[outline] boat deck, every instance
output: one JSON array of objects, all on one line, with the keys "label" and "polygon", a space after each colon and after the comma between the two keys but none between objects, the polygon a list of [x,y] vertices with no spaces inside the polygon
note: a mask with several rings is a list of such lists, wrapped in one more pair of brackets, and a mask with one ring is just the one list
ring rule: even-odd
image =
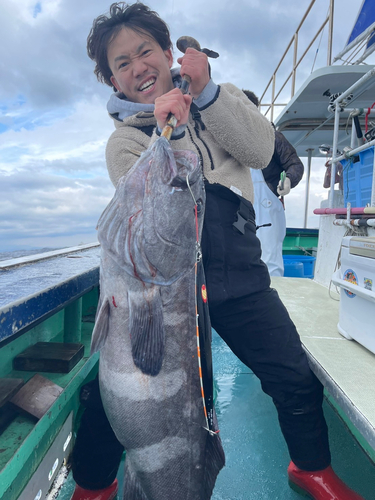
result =
[{"label": "boat deck", "polygon": [[[287,278],[274,278],[273,282],[297,326],[314,370],[331,392],[324,404],[324,409],[330,432],[330,438],[333,460],[332,465],[339,475],[366,500],[375,500],[375,466],[360,446],[330,403],[336,398],[355,420],[362,431],[368,430],[367,438],[372,442],[375,419],[374,394],[375,356],[356,343],[346,340],[337,333],[338,303],[329,297],[327,289],[309,279]],[[215,332],[213,338],[213,353],[215,380],[218,393],[216,405],[221,434],[226,454],[226,466],[219,475],[212,500],[296,500],[302,497],[289,488],[286,476],[286,470],[289,460],[287,449],[279,428],[276,411],[270,398],[262,392],[259,381],[253,373],[237,359]],[[68,500],[75,486],[70,474],[57,496],[51,497],[60,500]],[[120,465],[118,477],[121,489],[124,469]]]},{"label": "boat deck", "polygon": [[337,326],[339,319],[339,295],[314,281],[295,278],[273,278],[272,283],[281,297],[298,329],[312,368],[327,390],[331,398],[340,406],[349,422],[350,428],[375,462],[375,388],[372,382],[375,378],[375,355],[369,351],[357,342],[348,340],[338,333]]}]

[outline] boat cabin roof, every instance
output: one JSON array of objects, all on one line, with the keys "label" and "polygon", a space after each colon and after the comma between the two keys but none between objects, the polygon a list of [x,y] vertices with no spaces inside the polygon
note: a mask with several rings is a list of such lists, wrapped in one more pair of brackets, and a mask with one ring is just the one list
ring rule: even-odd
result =
[{"label": "boat cabin roof", "polygon": [[[374,67],[366,64],[352,66],[329,66],[315,70],[304,83],[274,121],[276,127],[296,149],[299,156],[306,157],[308,149],[313,149],[312,156],[322,156],[318,147],[323,144],[332,145],[334,113],[328,110],[329,96],[323,95],[327,90],[330,94],[343,93]],[[369,108],[374,101],[375,91],[375,77],[367,85],[354,93],[354,98],[348,104],[348,108]],[[338,146],[350,145],[350,133],[345,131],[349,113],[344,111],[340,120],[340,126]],[[361,119],[364,124],[364,113]],[[348,130],[350,131],[350,122]]]}]

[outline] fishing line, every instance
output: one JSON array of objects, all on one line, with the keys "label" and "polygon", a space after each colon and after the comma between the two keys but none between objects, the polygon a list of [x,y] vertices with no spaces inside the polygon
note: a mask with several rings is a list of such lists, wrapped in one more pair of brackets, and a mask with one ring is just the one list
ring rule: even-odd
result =
[{"label": "fishing line", "polygon": [[188,177],[188,173],[186,176],[186,182],[189,190],[194,202],[195,208],[194,206],[195,213],[196,233],[196,245],[197,253],[199,252],[200,256],[201,254],[200,250],[199,237],[198,220],[197,209],[198,205],[190,186]]},{"label": "fishing line", "polygon": [[190,186],[189,182],[188,173],[186,176],[186,182],[189,190],[194,202],[195,206],[197,206],[197,202],[196,201],[193,193]]}]

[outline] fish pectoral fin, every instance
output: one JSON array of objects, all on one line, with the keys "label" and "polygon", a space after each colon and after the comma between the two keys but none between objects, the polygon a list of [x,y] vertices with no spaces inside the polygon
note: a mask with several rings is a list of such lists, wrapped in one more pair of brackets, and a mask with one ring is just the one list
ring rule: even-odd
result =
[{"label": "fish pectoral fin", "polygon": [[96,316],[94,329],[93,330],[91,343],[90,354],[92,354],[100,350],[105,344],[109,329],[109,323],[110,305],[107,297],[101,304]]},{"label": "fish pectoral fin", "polygon": [[138,293],[129,293],[129,317],[132,352],[133,359],[136,366],[144,373],[148,375],[155,376],[159,373],[162,366],[164,356],[165,340],[164,324],[161,299],[159,287],[152,285],[143,291],[142,296]]}]

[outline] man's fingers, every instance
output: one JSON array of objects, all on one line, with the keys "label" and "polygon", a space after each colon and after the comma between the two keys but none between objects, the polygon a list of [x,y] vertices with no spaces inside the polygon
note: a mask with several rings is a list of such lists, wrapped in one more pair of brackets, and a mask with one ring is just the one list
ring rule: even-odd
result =
[{"label": "man's fingers", "polygon": [[180,73],[183,78],[187,74],[191,79],[189,90],[190,94],[194,97],[198,97],[210,80],[209,71],[208,59],[206,54],[191,48],[188,48],[184,56],[180,57],[177,61],[181,66]]},{"label": "man's fingers", "polygon": [[190,95],[183,95],[179,89],[174,89],[155,100],[155,112],[154,110],[155,117],[160,128],[163,128],[166,124],[168,115],[172,113],[177,120],[177,126],[187,123],[191,103],[192,99]]}]

